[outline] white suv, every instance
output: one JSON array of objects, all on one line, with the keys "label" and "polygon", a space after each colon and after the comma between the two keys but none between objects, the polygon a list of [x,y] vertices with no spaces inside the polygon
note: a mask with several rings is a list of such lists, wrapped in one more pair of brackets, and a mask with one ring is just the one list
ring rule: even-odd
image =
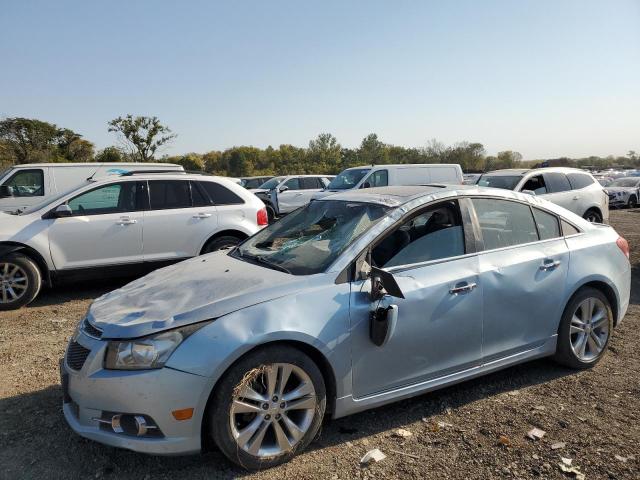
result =
[{"label": "white suv", "polygon": [[561,206],[586,219],[591,222],[599,223],[608,222],[609,214],[609,199],[602,187],[591,174],[583,170],[563,167],[548,167],[536,169],[510,169],[493,171],[483,174],[478,181],[476,185],[481,186],[506,189],[541,196],[545,199]]},{"label": "white suv", "polygon": [[236,245],[268,224],[265,205],[254,195],[239,185],[225,178],[192,174],[134,172],[98,181],[89,181],[77,188],[24,211],[13,214],[0,213],[0,310],[14,309],[27,304],[35,298],[43,284],[52,285],[68,280],[142,274],[159,267],[201,254]]}]

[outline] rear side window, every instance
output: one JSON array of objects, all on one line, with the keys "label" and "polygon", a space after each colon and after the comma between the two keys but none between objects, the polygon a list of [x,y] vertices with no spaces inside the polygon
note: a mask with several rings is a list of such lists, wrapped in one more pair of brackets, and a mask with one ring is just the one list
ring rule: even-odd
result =
[{"label": "rear side window", "polygon": [[531,210],[528,205],[507,200],[487,199],[472,199],[484,241],[484,249],[488,250],[528,243],[539,240]]},{"label": "rear side window", "polygon": [[12,187],[13,191],[13,196],[18,197],[25,197],[44,196],[44,175],[42,169],[31,169],[27,170],[21,170],[17,172],[3,184]]},{"label": "rear side window", "polygon": [[164,180],[160,181],[149,181],[150,210],[176,209],[179,208],[187,208],[191,207],[189,184],[187,181],[175,180]]},{"label": "rear side window", "polygon": [[191,190],[192,205],[195,207],[199,207],[208,206],[212,205],[212,203],[208,197],[204,189],[199,187],[197,182],[190,182]]},{"label": "rear side window", "polygon": [[569,173],[567,176],[573,190],[574,189],[581,189],[586,187],[594,183],[593,178],[588,175],[580,173]]},{"label": "rear side window", "polygon": [[319,179],[315,177],[301,177],[299,181],[301,190],[302,189],[317,189],[322,188],[319,183]]},{"label": "rear side window", "polygon": [[567,236],[574,235],[580,233],[580,231],[575,227],[569,223],[563,220],[561,223],[562,223],[563,236]]},{"label": "rear side window", "polygon": [[560,229],[557,217],[554,215],[536,208],[533,208],[533,212],[539,235],[540,240],[545,240],[560,237]]},{"label": "rear side window", "polygon": [[214,205],[228,205],[243,204],[244,200],[239,196],[227,188],[215,182],[198,182],[204,189]]},{"label": "rear side window", "polygon": [[571,190],[571,185],[565,174],[556,172],[549,172],[544,175],[547,185],[549,193],[557,193]]}]

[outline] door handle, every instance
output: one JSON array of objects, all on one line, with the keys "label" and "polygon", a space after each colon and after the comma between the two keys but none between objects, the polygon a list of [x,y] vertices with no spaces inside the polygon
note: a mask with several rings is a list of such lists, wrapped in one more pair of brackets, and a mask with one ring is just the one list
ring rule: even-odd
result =
[{"label": "door handle", "polygon": [[472,283],[462,282],[457,284],[452,288],[449,291],[450,294],[455,295],[462,293],[469,292],[476,288],[478,284],[474,283]]},{"label": "door handle", "polygon": [[117,223],[117,225],[123,225],[136,224],[137,222],[137,220],[126,217],[121,217]]},{"label": "door handle", "polygon": [[559,260],[546,260],[539,268],[540,270],[545,271],[552,270],[559,266],[562,262]]},{"label": "door handle", "polygon": [[213,215],[210,213],[199,213],[195,215],[193,215],[193,218],[197,218],[202,219],[211,217]]}]

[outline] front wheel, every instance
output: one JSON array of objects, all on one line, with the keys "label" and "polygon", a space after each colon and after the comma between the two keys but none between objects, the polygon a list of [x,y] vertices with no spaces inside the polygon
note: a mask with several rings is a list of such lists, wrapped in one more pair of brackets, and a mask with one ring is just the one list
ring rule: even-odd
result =
[{"label": "front wheel", "polygon": [[637,200],[636,196],[633,195],[629,198],[627,206],[629,208],[636,208],[637,206]]},{"label": "front wheel", "polygon": [[582,369],[590,368],[602,358],[607,348],[610,337],[613,330],[613,316],[610,304],[606,296],[598,290],[591,288],[584,288],[575,294],[564,311],[558,334],[558,343],[555,357],[556,361],[571,368]]},{"label": "front wheel", "polygon": [[20,253],[10,253],[0,259],[0,310],[10,310],[17,309],[29,303],[36,297],[40,290],[42,281],[40,271],[36,264],[28,257]]},{"label": "front wheel", "polygon": [[305,448],[317,435],[324,415],[326,404],[325,384],[319,368],[308,356],[296,349],[288,346],[275,345],[266,347],[249,354],[230,368],[216,388],[209,412],[211,434],[218,448],[233,462],[245,468],[253,470],[272,467],[290,460],[297,452]]}]

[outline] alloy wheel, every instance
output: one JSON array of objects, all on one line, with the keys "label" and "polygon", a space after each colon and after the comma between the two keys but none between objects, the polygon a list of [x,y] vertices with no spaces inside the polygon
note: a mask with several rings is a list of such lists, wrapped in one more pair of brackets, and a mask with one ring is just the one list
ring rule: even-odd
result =
[{"label": "alloy wheel", "polygon": [[581,302],[576,309],[571,319],[570,328],[570,336],[571,348],[578,359],[584,362],[590,362],[598,358],[606,346],[609,335],[609,313],[607,308],[601,300],[596,298],[590,297]]},{"label": "alloy wheel", "polygon": [[0,303],[11,303],[21,298],[26,293],[28,285],[28,278],[26,272],[18,265],[8,262],[0,262]]},{"label": "alloy wheel", "polygon": [[311,426],[318,406],[314,385],[308,374],[298,366],[287,363],[275,363],[255,369],[247,373],[234,391],[230,412],[230,425],[232,434],[239,448],[258,458],[274,457],[292,451],[303,438]]}]

